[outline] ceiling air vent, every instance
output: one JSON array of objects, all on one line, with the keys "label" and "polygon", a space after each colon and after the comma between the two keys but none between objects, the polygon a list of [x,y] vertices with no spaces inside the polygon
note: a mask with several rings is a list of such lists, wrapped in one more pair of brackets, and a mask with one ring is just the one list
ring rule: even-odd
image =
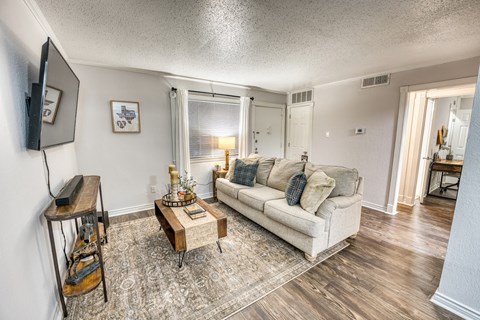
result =
[{"label": "ceiling air vent", "polygon": [[296,92],[295,92],[291,94],[291,104],[295,104],[308,102],[312,102],[313,100],[313,91],[312,89],[304,91]]},{"label": "ceiling air vent", "polygon": [[390,74],[381,74],[383,75],[379,75],[367,78],[362,79],[362,83],[361,88],[367,88],[372,87],[385,85],[389,85],[390,79]]}]

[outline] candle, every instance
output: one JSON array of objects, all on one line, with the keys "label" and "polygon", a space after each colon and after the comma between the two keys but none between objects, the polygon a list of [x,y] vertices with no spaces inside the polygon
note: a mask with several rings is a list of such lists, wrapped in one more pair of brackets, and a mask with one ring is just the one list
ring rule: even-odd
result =
[{"label": "candle", "polygon": [[179,178],[178,171],[174,171],[176,170],[172,171],[171,172],[170,174],[171,184],[178,184],[179,182]]},{"label": "candle", "polygon": [[169,174],[171,174],[171,172],[176,170],[176,166],[173,164],[172,164],[168,166]]}]

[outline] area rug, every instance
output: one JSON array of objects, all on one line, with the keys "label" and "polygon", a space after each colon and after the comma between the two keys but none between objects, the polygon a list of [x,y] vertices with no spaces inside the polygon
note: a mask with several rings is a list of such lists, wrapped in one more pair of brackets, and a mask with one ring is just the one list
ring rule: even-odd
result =
[{"label": "area rug", "polygon": [[228,236],[220,241],[224,253],[220,253],[215,243],[192,251],[187,254],[183,268],[178,267],[178,257],[163,231],[159,231],[159,224],[155,216],[113,225],[108,230],[109,243],[103,246],[108,297],[108,302],[104,303],[101,285],[91,293],[66,300],[70,319],[224,319],[251,304],[282,285],[293,279],[347,246],[347,242],[340,243],[321,255],[313,263],[305,260],[302,252],[264,229],[224,204],[212,204],[218,209],[226,213],[228,221]]}]

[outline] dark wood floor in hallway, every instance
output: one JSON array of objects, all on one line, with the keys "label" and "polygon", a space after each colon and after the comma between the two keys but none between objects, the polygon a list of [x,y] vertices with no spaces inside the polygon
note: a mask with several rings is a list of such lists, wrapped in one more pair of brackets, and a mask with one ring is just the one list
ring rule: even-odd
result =
[{"label": "dark wood floor in hallway", "polygon": [[390,216],[364,207],[362,214],[361,230],[349,247],[231,317],[234,320],[267,319],[458,319],[460,318],[428,301],[438,286],[445,256],[454,209],[454,201],[432,198],[426,200],[424,205],[418,205],[411,209],[401,208],[396,216]]}]

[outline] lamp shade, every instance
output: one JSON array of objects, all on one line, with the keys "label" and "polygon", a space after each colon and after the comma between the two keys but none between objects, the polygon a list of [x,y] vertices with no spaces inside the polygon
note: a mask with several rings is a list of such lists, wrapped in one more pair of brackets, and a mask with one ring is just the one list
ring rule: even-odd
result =
[{"label": "lamp shade", "polygon": [[230,137],[219,137],[218,142],[218,148],[221,149],[229,150],[231,149],[235,149],[235,146],[236,140],[234,136]]}]

